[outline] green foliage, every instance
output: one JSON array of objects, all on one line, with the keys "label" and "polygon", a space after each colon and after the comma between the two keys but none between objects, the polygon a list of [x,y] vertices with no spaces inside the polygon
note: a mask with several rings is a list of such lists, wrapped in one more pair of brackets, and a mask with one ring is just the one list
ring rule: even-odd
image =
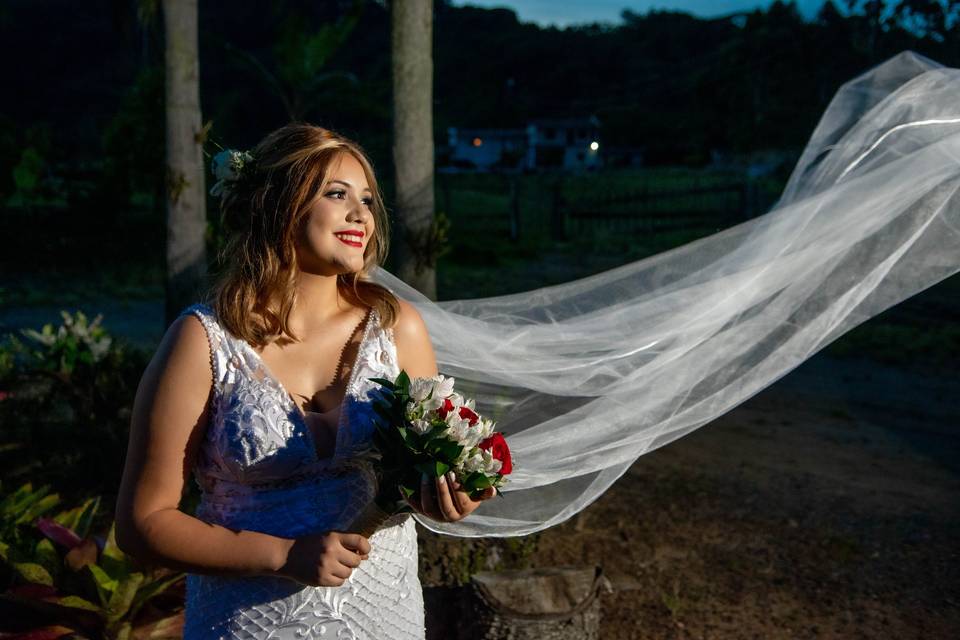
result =
[{"label": "green foliage", "polygon": [[0,401],[0,464],[5,470],[5,477],[15,481],[48,482],[69,491],[74,499],[89,493],[103,494],[115,492],[116,469],[122,469],[135,386],[145,365],[146,355],[112,339],[101,325],[99,317],[90,322],[83,313],[65,314],[61,326],[23,331],[23,341],[9,335],[0,348],[0,386],[4,393]]},{"label": "green foliage", "polygon": [[28,147],[23,150],[19,162],[13,169],[13,175],[14,183],[18,193],[23,197],[32,196],[38,189],[40,184],[41,174],[45,164],[44,160],[37,149],[33,147]]},{"label": "green foliage", "polygon": [[110,194],[106,199],[120,206],[128,205],[134,193],[147,193],[154,199],[160,199],[165,155],[164,72],[162,65],[144,67],[139,70],[132,84],[126,91],[119,108],[105,127],[101,140],[105,161],[102,174],[102,191]]},{"label": "green foliage", "polygon": [[24,527],[28,527],[39,517],[44,515],[60,503],[60,495],[51,492],[51,488],[48,484],[35,489],[31,483],[26,483],[0,500],[0,560],[14,562],[22,562],[24,558],[32,557],[36,540],[24,533]]},{"label": "green foliage", "polygon": [[[158,620],[138,617],[145,604],[160,596],[184,578],[184,574],[161,570],[146,570],[117,547],[113,523],[102,543],[90,536],[90,529],[100,502],[99,497],[89,499],[79,506],[59,513],[51,519],[62,528],[57,534],[57,544],[43,536],[35,524],[37,517],[49,511],[59,500],[59,495],[48,493],[48,486],[34,491],[28,483],[0,500],[0,589],[6,590],[0,596],[5,611],[20,611],[19,619],[37,611],[50,618],[47,624],[58,624],[91,637],[114,639],[128,638],[137,624],[158,625]],[[169,619],[170,611],[165,611],[160,620]],[[0,621],[0,632],[8,630]],[[37,584],[50,589],[38,590]]]},{"label": "green foliage", "polygon": [[[330,58],[340,49],[356,26],[363,12],[364,4],[363,0],[354,0],[348,12],[335,21],[311,28],[303,16],[290,12],[283,19],[272,50],[272,64],[266,63],[251,53],[229,44],[225,46],[236,58],[252,69],[270,92],[280,99],[289,118],[294,121],[304,120],[324,96],[336,86],[335,82],[357,84],[357,76],[347,71],[327,69]],[[338,97],[344,92],[337,90]]]},{"label": "green foliage", "polygon": [[63,324],[55,329],[52,324],[46,324],[40,332],[30,329],[22,330],[23,335],[38,343],[42,348],[30,352],[33,358],[31,365],[38,370],[54,372],[64,376],[69,376],[79,367],[90,367],[106,358],[113,341],[101,325],[103,315],[99,315],[90,323],[85,314],[79,310],[74,315],[62,310]]}]

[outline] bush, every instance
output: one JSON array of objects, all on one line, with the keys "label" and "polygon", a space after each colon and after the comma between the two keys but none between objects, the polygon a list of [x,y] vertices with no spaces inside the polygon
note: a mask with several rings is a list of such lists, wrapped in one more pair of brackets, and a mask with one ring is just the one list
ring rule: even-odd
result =
[{"label": "bush", "polygon": [[64,488],[71,498],[92,494],[115,495],[122,469],[129,430],[129,421],[136,387],[148,356],[112,339],[101,326],[99,316],[91,322],[80,312],[73,315],[64,312],[62,326],[20,332],[23,339],[10,335],[0,349],[0,463],[8,480],[19,481],[30,480]]}]

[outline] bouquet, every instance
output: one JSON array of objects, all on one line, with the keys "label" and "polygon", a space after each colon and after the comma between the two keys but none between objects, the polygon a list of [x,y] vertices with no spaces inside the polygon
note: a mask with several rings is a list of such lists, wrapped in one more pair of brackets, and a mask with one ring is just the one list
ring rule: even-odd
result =
[{"label": "bouquet", "polygon": [[374,500],[355,522],[352,530],[368,536],[390,516],[412,510],[405,500],[414,494],[420,485],[422,473],[435,479],[451,470],[462,487],[474,499],[491,487],[500,495],[500,487],[507,482],[506,476],[512,472],[512,462],[509,448],[502,433],[494,431],[495,423],[476,413],[474,400],[465,398],[454,391],[454,378],[441,375],[425,378],[411,378],[402,370],[396,379],[369,378],[381,386],[379,396],[372,402],[378,417],[375,422],[374,442],[378,491]]}]

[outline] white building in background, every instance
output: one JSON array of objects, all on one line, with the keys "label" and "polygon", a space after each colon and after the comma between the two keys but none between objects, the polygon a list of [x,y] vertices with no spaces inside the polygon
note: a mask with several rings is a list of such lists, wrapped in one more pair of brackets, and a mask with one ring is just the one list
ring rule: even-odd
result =
[{"label": "white building in background", "polygon": [[599,122],[595,116],[581,118],[561,118],[532,120],[524,129],[484,129],[448,128],[448,147],[449,157],[444,170],[494,170],[513,171],[547,169],[561,169],[573,171],[597,169],[601,166],[601,147],[599,139]]}]

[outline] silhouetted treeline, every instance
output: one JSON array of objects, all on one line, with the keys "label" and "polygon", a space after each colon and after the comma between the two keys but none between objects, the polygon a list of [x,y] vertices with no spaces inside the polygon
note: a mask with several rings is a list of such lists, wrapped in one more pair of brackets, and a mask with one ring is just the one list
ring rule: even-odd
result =
[{"label": "silhouetted treeline", "polygon": [[[437,0],[435,28],[435,139],[442,144],[448,126],[517,127],[537,117],[595,114],[600,120],[605,145],[644,147],[648,163],[703,164],[713,151],[798,150],[838,85],[901,50],[911,49],[954,67],[960,57],[959,1],[857,0],[836,5],[828,0],[814,20],[805,22],[793,3],[775,2],[766,9],[708,20],[677,12],[624,13],[618,26],[597,24],[558,29],[520,22],[511,10],[459,7]],[[79,171],[92,181],[83,197],[120,205],[136,193],[153,194],[162,186],[163,105],[162,38],[157,3],[126,0],[88,2],[15,0],[0,5],[0,46],[6,65],[7,99],[0,108],[0,196],[58,185],[56,172]],[[205,119],[212,120],[211,140],[227,146],[246,147],[297,112],[306,120],[332,127],[359,139],[384,169],[390,157],[389,27],[386,2],[370,0],[252,2],[200,1],[201,87]]]}]

